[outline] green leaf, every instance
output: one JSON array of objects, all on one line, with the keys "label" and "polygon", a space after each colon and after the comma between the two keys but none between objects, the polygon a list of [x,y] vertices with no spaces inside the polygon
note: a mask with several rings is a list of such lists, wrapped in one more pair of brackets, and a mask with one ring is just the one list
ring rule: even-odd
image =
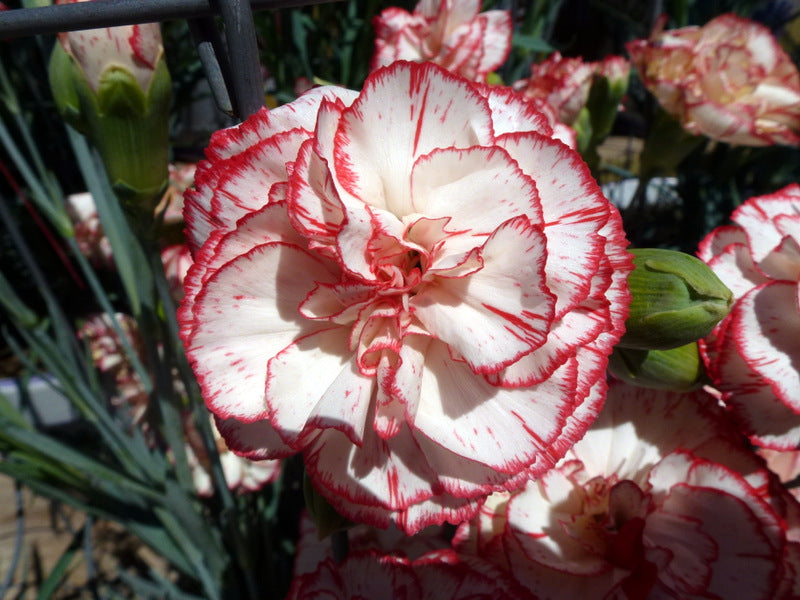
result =
[{"label": "green leaf", "polygon": [[551,53],[555,51],[555,48],[548,43],[544,38],[537,36],[515,33],[512,37],[512,47],[532,52],[541,53]]},{"label": "green leaf", "polygon": [[52,597],[65,577],[69,568],[81,546],[82,540],[85,534],[85,525],[74,534],[70,543],[54,566],[50,573],[40,587],[37,593],[37,600],[47,600]]}]

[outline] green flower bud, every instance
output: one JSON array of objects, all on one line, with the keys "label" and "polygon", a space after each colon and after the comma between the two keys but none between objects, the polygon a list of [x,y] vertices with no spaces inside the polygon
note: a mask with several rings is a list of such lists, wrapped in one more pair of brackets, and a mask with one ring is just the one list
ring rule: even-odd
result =
[{"label": "green flower bud", "polygon": [[592,138],[594,143],[598,144],[609,135],[628,87],[630,67],[629,63],[623,58],[618,56],[610,56],[597,64],[586,106],[591,115]]},{"label": "green flower bud", "polygon": [[66,122],[88,137],[97,148],[103,160],[112,187],[130,213],[148,218],[166,188],[168,176],[169,140],[169,113],[171,98],[171,82],[163,54],[159,24],[145,24],[65,33],[60,35],[51,57],[49,76],[57,107]]},{"label": "green flower bud", "polygon": [[583,107],[580,111],[575,121],[572,126],[576,133],[577,147],[578,151],[583,155],[594,148],[594,134],[592,126],[592,120],[590,112],[587,107]]},{"label": "green flower bud", "polygon": [[309,514],[316,526],[320,540],[327,538],[335,532],[348,529],[355,524],[351,521],[339,514],[330,504],[314,487],[306,472],[304,473],[303,488],[305,503]]},{"label": "green flower bud", "polygon": [[634,256],[634,269],[628,280],[632,298],[625,334],[619,342],[618,347],[648,350],[654,349],[663,350],[685,345],[706,336],[729,311],[733,302],[733,295],[707,265],[695,257],[677,251],[657,249],[636,249],[630,251]]},{"label": "green flower bud", "polygon": [[639,350],[616,347],[609,359],[608,369],[613,375],[627,383],[641,387],[677,391],[689,391],[700,387],[707,381],[703,364],[699,352],[697,342],[667,350]]}]

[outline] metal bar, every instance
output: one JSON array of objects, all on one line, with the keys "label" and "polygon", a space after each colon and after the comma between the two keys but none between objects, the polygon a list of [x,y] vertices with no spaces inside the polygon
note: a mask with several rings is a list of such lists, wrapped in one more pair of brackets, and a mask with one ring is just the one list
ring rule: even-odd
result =
[{"label": "metal bar", "polygon": [[[132,0],[94,0],[90,2],[82,2],[33,8],[24,8],[0,11],[0,40],[10,39],[38,34],[50,34],[59,32],[179,19],[205,17],[219,14],[217,7],[209,0],[162,0],[154,1]],[[264,10],[295,7],[329,2],[337,0],[249,0],[253,10]]]},{"label": "metal bar", "polygon": [[215,102],[219,109],[229,115],[234,116],[234,109],[231,95],[228,90],[232,87],[232,74],[226,51],[221,37],[212,18],[206,17],[197,19],[188,19],[187,23],[191,34],[194,41]]},{"label": "metal bar", "polygon": [[243,120],[264,106],[264,97],[257,42],[251,7],[247,0],[219,0],[219,6],[225,27],[225,38],[227,43],[229,62],[232,66],[235,58],[236,68],[231,69],[234,107],[238,117]]}]

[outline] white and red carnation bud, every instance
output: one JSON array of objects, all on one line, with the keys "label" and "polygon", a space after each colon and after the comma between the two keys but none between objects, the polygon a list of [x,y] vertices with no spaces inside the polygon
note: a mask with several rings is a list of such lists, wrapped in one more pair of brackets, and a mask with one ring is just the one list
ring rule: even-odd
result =
[{"label": "white and red carnation bud", "polygon": [[[100,91],[101,83],[115,70],[123,70],[133,75],[141,90],[145,93],[149,88],[158,62],[162,57],[164,52],[159,23],[145,23],[107,28],[80,30],[59,33],[58,39],[65,51],[74,59],[84,75],[92,91],[96,94]],[[56,4],[69,4],[87,0],[58,0]]]},{"label": "white and red carnation bud", "polygon": [[[60,33],[50,58],[49,77],[56,108],[66,122],[88,137],[96,147],[102,159],[114,192],[136,218],[152,219],[152,211],[160,199],[166,186],[169,149],[169,121],[172,87],[165,59],[159,23],[149,23]],[[60,0],[61,5],[87,0]]]},{"label": "white and red carnation bud", "polygon": [[732,14],[726,14],[714,18],[702,27],[693,26],[675,30],[654,32],[649,39],[632,41],[626,47],[644,83],[665,110],[676,118],[688,132],[737,145],[756,146],[778,144],[797,145],[800,141],[800,74],[790,58],[765,26]]},{"label": "white and red carnation bud", "polygon": [[594,63],[595,71],[595,75],[607,78],[610,86],[617,86],[624,85],[626,89],[631,66],[629,61],[623,57],[611,55],[606,57],[602,60]]},{"label": "white and red carnation bud", "polygon": [[110,243],[103,230],[93,198],[89,192],[69,195],[66,199],[66,207],[67,213],[74,226],[75,240],[82,255],[86,257],[94,266],[111,269],[116,268]]},{"label": "white and red carnation bud", "polygon": [[251,458],[278,458],[301,452],[314,487],[347,519],[385,527],[393,522],[409,534],[433,523],[458,522],[474,514],[489,492],[515,487],[550,468],[587,429],[604,400],[607,357],[622,334],[629,298],[626,280],[632,267],[618,213],[604,197],[576,152],[554,138],[548,118],[511,90],[470,83],[434,65],[403,62],[371,74],[361,94],[338,88],[316,87],[291,104],[255,115],[238,127],[216,133],[196,174],[196,190],[187,192],[185,216],[194,256],[179,317],[185,345],[205,398],[230,448]]},{"label": "white and red carnation bud", "polygon": [[[111,317],[103,312],[90,316],[79,328],[77,336],[87,344],[93,361],[99,371],[111,377],[115,392],[111,399],[112,403],[119,406],[125,406],[130,410],[134,424],[141,421],[149,403],[149,396],[141,379],[134,367],[132,361],[112,324]],[[135,319],[129,315],[116,312],[115,319],[118,324],[137,359],[141,360],[145,354],[145,348]]]},{"label": "white and red carnation bud", "polygon": [[162,220],[165,225],[179,224],[183,222],[183,196],[186,190],[192,186],[196,167],[196,163],[170,163],[168,170],[169,175],[167,188],[155,210],[156,215],[162,215]]},{"label": "white and red carnation bud", "polygon": [[165,247],[161,251],[161,258],[167,282],[172,298],[178,303],[184,297],[184,279],[193,261],[190,250],[187,244],[176,244]]},{"label": "white and red carnation bud", "polygon": [[504,62],[511,49],[512,22],[510,12],[505,10],[493,10],[480,13],[481,0],[420,0],[412,13],[396,7],[387,8],[374,18],[373,23],[376,35],[375,50],[371,63],[371,71],[400,60],[408,60],[416,62],[431,61],[467,79],[484,82],[488,74]]},{"label": "white and red carnation bud", "polygon": [[577,600],[585,598],[624,598],[628,600],[651,598],[719,598],[786,599],[794,597],[788,590],[795,582],[794,569],[786,563],[796,552],[786,533],[788,520],[799,506],[779,487],[758,458],[746,448],[714,398],[702,392],[682,395],[615,384],[610,387],[604,410],[581,441],[577,442],[558,466],[517,492],[504,492],[488,498],[477,519],[460,527],[454,542],[460,554],[477,554],[511,573],[540,600]]},{"label": "white and red carnation bud", "polygon": [[599,62],[585,62],[579,57],[566,58],[556,51],[543,61],[532,65],[530,77],[513,83],[513,88],[529,99],[536,99],[546,102],[555,112],[559,121],[564,124],[571,126],[576,122],[582,109],[586,106],[595,77],[606,77],[608,88],[605,93],[614,99],[609,109],[613,113],[609,119],[612,123],[620,101],[627,87],[630,64],[625,58],[618,56],[609,56]]},{"label": "white and red carnation bud", "polygon": [[700,243],[698,256],[707,263],[734,295],[734,304],[729,315],[721,321],[702,345],[709,373],[736,421],[745,433],[758,445],[780,450],[796,449],[800,444],[800,312],[798,301],[798,285],[800,281],[800,185],[792,184],[775,193],[750,199],[734,211],[731,217],[734,224],[717,228]]}]

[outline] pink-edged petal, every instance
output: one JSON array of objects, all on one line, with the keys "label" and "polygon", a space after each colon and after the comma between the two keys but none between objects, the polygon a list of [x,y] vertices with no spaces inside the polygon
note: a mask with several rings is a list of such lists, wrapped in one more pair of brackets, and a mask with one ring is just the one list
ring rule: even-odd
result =
[{"label": "pink-edged petal", "polygon": [[747,235],[754,262],[758,263],[762,260],[776,247],[780,244],[783,234],[777,228],[774,220],[778,215],[787,214],[795,214],[800,207],[800,184],[793,184],[773,194],[751,200],[736,209],[732,215],[732,219],[744,230]]},{"label": "pink-edged petal", "polygon": [[274,185],[284,183],[287,177],[286,163],[295,159],[301,144],[310,137],[307,131],[296,128],[260,141],[239,154],[226,160],[224,166],[224,172],[215,183],[211,206],[212,214],[228,223],[232,224],[247,213],[261,208],[269,203],[271,191]]},{"label": "pink-edged petal", "polygon": [[[463,150],[451,149],[439,149],[419,159],[414,166],[410,181],[412,205],[407,212],[424,214],[428,218],[449,218],[446,230],[451,231],[466,231],[472,236],[488,235],[509,219],[522,215],[526,216],[536,225],[543,223],[536,184],[522,172],[511,157],[502,149],[477,147]],[[491,202],[493,211],[487,211],[486,207]],[[481,245],[478,237],[474,246]]]},{"label": "pink-edged petal", "polygon": [[509,499],[506,515],[510,527],[526,533],[517,537],[519,548],[529,561],[576,575],[598,575],[610,570],[611,566],[603,557],[591,552],[583,545],[569,536],[559,522],[569,520],[571,516],[584,512],[583,495],[561,469],[552,469],[537,482],[528,484],[523,491]]},{"label": "pink-edged petal", "polygon": [[295,449],[286,445],[268,421],[257,421],[250,423],[244,423],[232,418],[225,419],[217,417],[214,422],[229,449],[238,455],[253,460],[275,459],[288,457],[296,453]]},{"label": "pink-edged petal", "polygon": [[763,377],[781,401],[800,414],[800,372],[795,361],[800,354],[800,316],[798,312],[796,284],[787,282],[776,282],[755,289],[739,300],[736,304],[732,318],[733,335],[742,356],[752,369]]},{"label": "pink-edged petal", "polygon": [[442,37],[446,38],[450,36],[454,30],[463,24],[468,22],[475,18],[479,13],[481,6],[480,0],[461,0],[457,1],[449,0],[421,0],[414,11],[429,17],[435,16],[442,31]]},{"label": "pink-edged petal", "polygon": [[[714,355],[710,370],[716,384],[724,391],[725,401],[731,411],[732,415],[743,431],[757,444],[779,450],[792,450],[800,444],[800,415],[790,408],[777,397],[767,382],[745,361],[731,337],[736,328],[730,325],[733,321],[730,315],[723,324],[730,324],[720,335],[718,342],[718,349]],[[734,314],[738,308],[734,306]]]},{"label": "pink-edged petal", "polygon": [[[674,455],[654,469],[651,479],[656,487],[662,487],[661,479],[672,479],[676,471],[684,471],[674,479],[686,481],[670,487],[659,511],[648,518],[645,535],[648,542],[670,550],[670,562],[660,570],[660,579],[678,594],[705,592],[724,598],[742,594],[746,597],[766,600],[772,598],[779,574],[779,558],[782,552],[779,518],[772,511],[737,474],[720,466],[702,461],[678,466],[671,463],[680,456]],[[682,519],[685,525],[677,529],[686,532],[686,536],[675,535],[674,519]],[[708,536],[705,544],[700,542],[700,535]],[[693,530],[698,534],[693,538],[687,534]],[[730,527],[730,523],[737,523],[735,530]]]},{"label": "pink-edged petal", "polygon": [[493,10],[480,14],[477,18],[482,24],[483,38],[480,59],[475,68],[478,74],[487,73],[499,68],[505,61],[511,49],[511,40],[513,25],[510,12],[502,10]]},{"label": "pink-edged petal", "polygon": [[[724,234],[718,237],[723,238],[711,242],[715,247],[730,241],[731,242],[704,260],[725,285],[729,288],[736,298],[740,297],[755,286],[767,282],[768,279],[753,261],[747,246],[740,242],[741,236],[730,236]],[[736,228],[737,233],[742,231]],[[733,239],[739,240],[734,243]],[[734,238],[729,240],[724,238]]]},{"label": "pink-edged petal", "polygon": [[520,132],[536,132],[548,137],[553,137],[553,125],[555,117],[550,117],[542,110],[540,105],[525,98],[507,87],[485,85],[478,88],[481,94],[487,98],[491,112],[494,135],[499,136],[509,133]]},{"label": "pink-edged petal", "polygon": [[314,129],[318,109],[323,99],[338,99],[348,105],[357,97],[358,93],[344,88],[331,86],[321,86],[312,89],[293,102],[270,110],[263,108],[238,126],[218,131],[213,134],[206,152],[210,159],[221,160],[231,157],[259,142],[276,134],[300,127],[310,133]]},{"label": "pink-edged petal", "polygon": [[345,216],[343,207],[339,198],[330,172],[327,167],[313,151],[314,141],[309,139],[300,149],[295,160],[288,196],[290,217],[296,228],[319,245],[332,244],[336,233],[341,229]]},{"label": "pink-edged petal", "polygon": [[748,242],[747,234],[739,226],[722,226],[715,229],[710,233],[699,243],[697,256],[705,262],[724,252],[727,247],[733,245],[740,245],[747,246]]},{"label": "pink-edged petal", "polygon": [[[607,315],[591,310],[578,308],[568,313],[560,320],[555,322],[548,334],[545,343],[498,372],[487,374],[487,380],[494,385],[513,388],[533,385],[545,381],[554,371],[576,355],[578,347],[598,347],[598,339],[607,327]],[[593,371],[594,367],[587,365],[587,371]],[[599,368],[604,371],[607,365],[603,364]],[[607,349],[603,355],[607,356],[611,349]]]},{"label": "pink-edged petal", "polygon": [[397,430],[403,420],[413,427],[420,399],[422,374],[425,367],[425,357],[427,349],[432,340],[429,336],[409,335],[404,338],[398,354],[397,364],[392,366],[388,373],[384,373],[379,378],[379,384],[381,395],[388,401],[398,404],[394,418],[393,428]]},{"label": "pink-edged petal", "polygon": [[569,385],[575,381],[569,377],[553,377],[540,386],[532,389],[509,389],[497,388],[475,377],[465,363],[452,360],[446,346],[435,341],[428,349],[426,356],[426,369],[423,375],[421,400],[414,425],[418,431],[447,450],[493,468],[503,473],[517,473],[541,457],[557,458],[558,448],[552,449],[573,406],[573,392]]},{"label": "pink-edged petal", "polygon": [[521,169],[536,182],[544,217],[548,256],[547,266],[548,286],[557,297],[556,316],[561,317],[589,294],[592,276],[596,273],[599,259],[605,250],[605,240],[598,234],[609,219],[609,211],[614,210],[602,194],[596,182],[579,156],[561,143],[534,133],[503,136],[499,142],[519,164]]},{"label": "pink-edged petal", "polygon": [[[511,220],[496,230],[485,243],[481,254],[484,264],[482,269],[463,279],[449,279],[424,289],[411,300],[416,315],[430,332],[459,352],[476,373],[488,373],[497,371],[544,343],[552,321],[554,299],[544,282],[545,249],[546,241],[538,229],[523,216]],[[508,256],[519,256],[519,262],[507,261]]]},{"label": "pink-edged petal", "polygon": [[[284,441],[294,447],[301,441],[304,434],[315,429],[333,428],[343,432],[355,444],[361,445],[374,384],[373,378],[363,376],[356,366],[352,353],[348,351],[348,329],[334,327],[310,334],[293,342],[269,360],[266,371],[266,402],[269,408],[269,418]],[[314,366],[314,377],[307,377],[309,364]]]},{"label": "pink-edged petal", "polygon": [[416,12],[411,14],[404,10],[396,7],[390,7],[385,9],[373,19],[373,27],[375,31],[375,49],[370,64],[370,72],[389,65],[397,60],[408,60],[419,62],[424,60],[424,39],[430,34],[430,26],[426,18]]},{"label": "pink-edged petal", "polygon": [[780,244],[775,249],[762,260],[758,266],[760,271],[772,279],[779,280],[796,281],[800,280],[800,245],[797,240],[800,240],[800,235],[796,239],[787,235],[782,239]]},{"label": "pink-edged petal", "polygon": [[417,159],[438,147],[469,147],[491,139],[491,119],[485,100],[466,82],[433,65],[398,62],[377,73],[368,80],[358,100],[345,111],[336,136],[335,163],[333,167],[339,182],[353,196],[400,216],[411,212],[410,172]]},{"label": "pink-edged petal", "polygon": [[409,536],[432,524],[458,523],[475,515],[483,499],[456,498],[440,492],[435,473],[431,471],[406,427],[387,441],[382,439],[368,428],[361,448],[355,446],[340,432],[330,429],[322,432],[315,442],[309,445],[304,453],[306,468],[315,486],[338,511],[352,520],[383,528],[393,522]]},{"label": "pink-edged petal", "polygon": [[[143,24],[136,24],[131,27],[131,34],[128,40],[131,49],[136,59],[147,65],[150,69],[155,69],[156,62],[163,52],[163,48],[161,40],[160,26],[156,23],[147,23]],[[148,88],[144,87],[141,89],[145,90]]]},{"label": "pink-edged petal", "polygon": [[[208,406],[221,417],[233,417],[249,423],[266,415],[264,392],[267,361],[287,346],[303,331],[309,333],[318,326],[305,321],[298,313],[297,308],[310,291],[309,286],[314,281],[332,281],[332,275],[320,261],[296,246],[273,243],[257,247],[226,264],[207,280],[192,307],[195,328],[184,341]],[[297,279],[297,272],[305,272],[309,278]]]},{"label": "pink-edged petal", "polygon": [[[430,469],[406,427],[396,435],[386,440],[379,437],[369,426],[365,431],[361,446],[357,446],[343,434],[333,429],[324,430],[315,441],[307,447],[304,453],[306,468],[317,489],[336,506],[351,505],[343,514],[347,516],[358,514],[358,505],[377,507],[389,511],[399,511],[429,499],[438,493],[435,474]],[[356,515],[354,520],[370,522]]]}]

